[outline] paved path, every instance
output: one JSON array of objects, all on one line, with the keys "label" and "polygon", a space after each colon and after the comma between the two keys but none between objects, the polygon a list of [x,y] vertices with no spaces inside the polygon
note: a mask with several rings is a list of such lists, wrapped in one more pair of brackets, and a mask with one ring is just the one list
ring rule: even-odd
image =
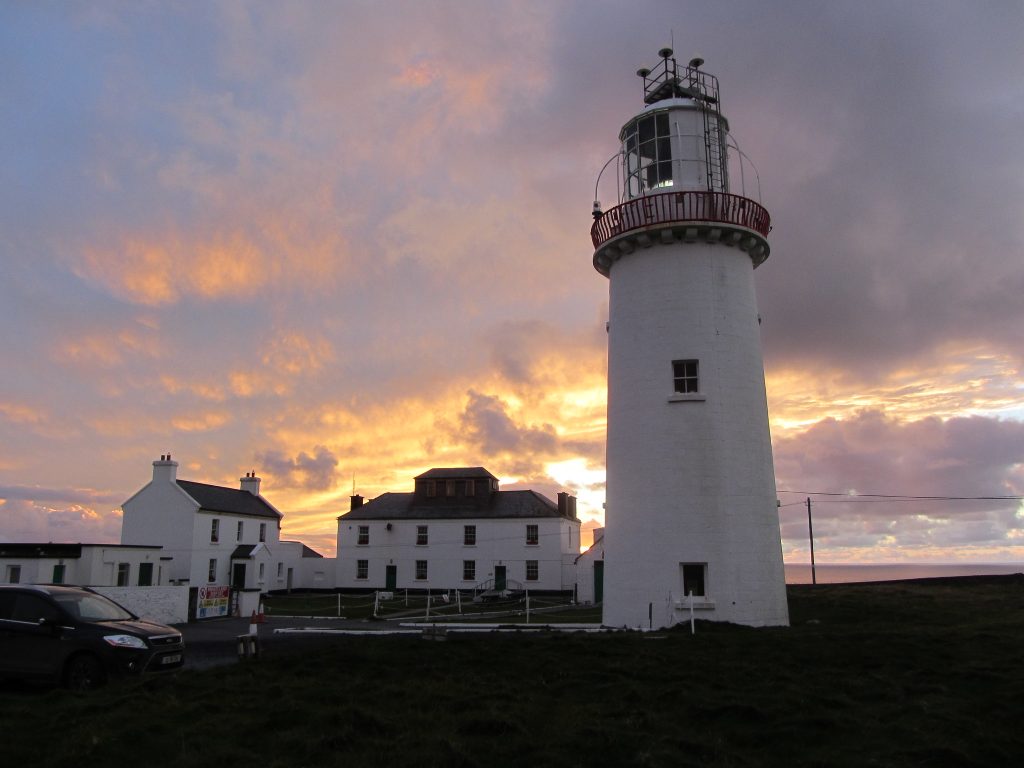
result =
[{"label": "paved path", "polygon": [[[183,635],[186,646],[186,658],[185,669],[203,669],[237,662],[239,658],[238,651],[238,636],[250,633],[250,618],[222,618],[176,625]],[[264,623],[256,625],[258,642],[261,655],[272,656],[295,652],[331,642],[334,638],[322,636],[300,637],[285,635],[274,635],[273,630],[279,628],[303,628],[308,627],[378,629],[384,630],[393,628],[392,623],[336,619],[292,619],[285,617],[268,617]]]}]

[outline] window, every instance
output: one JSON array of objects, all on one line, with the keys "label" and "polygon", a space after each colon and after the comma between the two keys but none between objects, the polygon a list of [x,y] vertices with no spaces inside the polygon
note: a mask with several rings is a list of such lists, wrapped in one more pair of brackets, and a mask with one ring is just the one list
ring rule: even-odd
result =
[{"label": "window", "polygon": [[208,582],[212,583],[216,581],[217,569],[217,560],[214,558],[210,558],[208,566]]},{"label": "window", "polygon": [[368,560],[357,560],[356,565],[356,579],[363,580],[368,579]]},{"label": "window", "polygon": [[476,525],[464,525],[464,546],[476,546]]},{"label": "window", "polygon": [[635,121],[624,129],[624,172],[626,176],[626,188],[628,197],[636,197],[654,189],[673,186],[671,139],[668,112],[662,112],[657,114],[645,116]]},{"label": "window", "polygon": [[21,569],[21,565],[8,565],[7,570],[7,582],[13,584],[20,583]]},{"label": "window", "polygon": [[677,393],[699,393],[698,367],[698,360],[675,360],[673,363],[674,391]]},{"label": "window", "polygon": [[457,482],[454,480],[446,480],[445,483],[445,495],[449,497],[453,497],[457,495]]},{"label": "window", "polygon": [[47,601],[36,595],[20,594],[15,597],[14,605],[11,610],[10,618],[15,621],[36,624],[42,620],[56,621],[60,619],[60,614],[57,608]]},{"label": "window", "polygon": [[417,527],[417,535],[416,544],[419,546],[424,546],[428,544],[428,526],[422,525]]},{"label": "window", "polygon": [[258,580],[263,583],[265,574],[265,563],[259,563],[258,570]]},{"label": "window", "polygon": [[117,569],[116,586],[123,587],[129,585],[130,573],[130,563],[119,563]]},{"label": "window", "polygon": [[361,546],[369,545],[370,541],[369,525],[360,525],[358,528],[358,535],[357,544]]},{"label": "window", "polygon": [[426,580],[428,571],[427,560],[417,560],[415,567],[415,578],[418,580]]},{"label": "window", "polygon": [[430,480],[426,482],[426,495],[429,497],[433,497],[437,495],[436,481]]},{"label": "window", "polygon": [[463,581],[476,581],[476,569],[474,560],[463,560]]},{"label": "window", "polygon": [[56,564],[53,566],[52,577],[52,584],[63,584],[65,577],[65,564]]},{"label": "window", "polygon": [[277,562],[277,572],[276,574],[278,579],[281,579],[283,576],[283,563],[279,562],[278,564]]},{"label": "window", "polygon": [[152,586],[153,567],[153,563],[140,563],[138,573],[138,586]]},{"label": "window", "polygon": [[260,523],[259,528],[259,542],[266,542],[266,523]]},{"label": "window", "polygon": [[243,539],[243,529],[244,528],[243,521],[238,521],[237,524],[236,537],[236,541],[239,542]]},{"label": "window", "polygon": [[681,563],[680,567],[682,579],[683,594],[703,597],[706,596],[706,563]]},{"label": "window", "polygon": [[210,543],[219,543],[219,519],[214,518],[211,523]]},{"label": "window", "polygon": [[476,484],[474,480],[466,480],[465,483],[465,496],[475,496],[476,490],[475,492]]},{"label": "window", "polygon": [[539,528],[537,524],[526,525],[526,545],[537,545],[539,542]]},{"label": "window", "polygon": [[526,560],[526,568],[525,577],[527,581],[537,581],[539,577],[539,564],[537,560]]}]

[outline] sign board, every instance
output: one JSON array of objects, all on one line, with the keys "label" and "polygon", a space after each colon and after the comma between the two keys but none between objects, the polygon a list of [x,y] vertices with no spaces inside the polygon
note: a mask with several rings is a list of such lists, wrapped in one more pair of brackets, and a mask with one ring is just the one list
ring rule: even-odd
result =
[{"label": "sign board", "polygon": [[196,609],[196,618],[201,619],[227,616],[229,609],[230,588],[226,586],[201,586],[198,592],[198,601]]}]

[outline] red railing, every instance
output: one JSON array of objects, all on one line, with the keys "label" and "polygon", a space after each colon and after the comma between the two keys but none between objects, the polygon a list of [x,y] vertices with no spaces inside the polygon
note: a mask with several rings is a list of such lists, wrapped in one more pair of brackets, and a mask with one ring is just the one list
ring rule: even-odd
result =
[{"label": "red railing", "polygon": [[608,210],[593,224],[591,232],[594,247],[598,248],[607,241],[624,233],[658,224],[693,222],[722,223],[741,226],[752,230],[766,237],[770,229],[770,216],[765,208],[748,198],[721,192],[699,191],[684,191],[643,196],[626,202]]}]

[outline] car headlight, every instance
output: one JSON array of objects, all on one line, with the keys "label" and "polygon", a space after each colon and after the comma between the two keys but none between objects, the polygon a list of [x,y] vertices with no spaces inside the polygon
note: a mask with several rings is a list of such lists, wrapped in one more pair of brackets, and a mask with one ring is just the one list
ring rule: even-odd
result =
[{"label": "car headlight", "polygon": [[122,634],[118,635],[108,635],[103,638],[109,645],[117,647],[143,649],[147,648],[145,641],[135,636],[129,635]]}]

